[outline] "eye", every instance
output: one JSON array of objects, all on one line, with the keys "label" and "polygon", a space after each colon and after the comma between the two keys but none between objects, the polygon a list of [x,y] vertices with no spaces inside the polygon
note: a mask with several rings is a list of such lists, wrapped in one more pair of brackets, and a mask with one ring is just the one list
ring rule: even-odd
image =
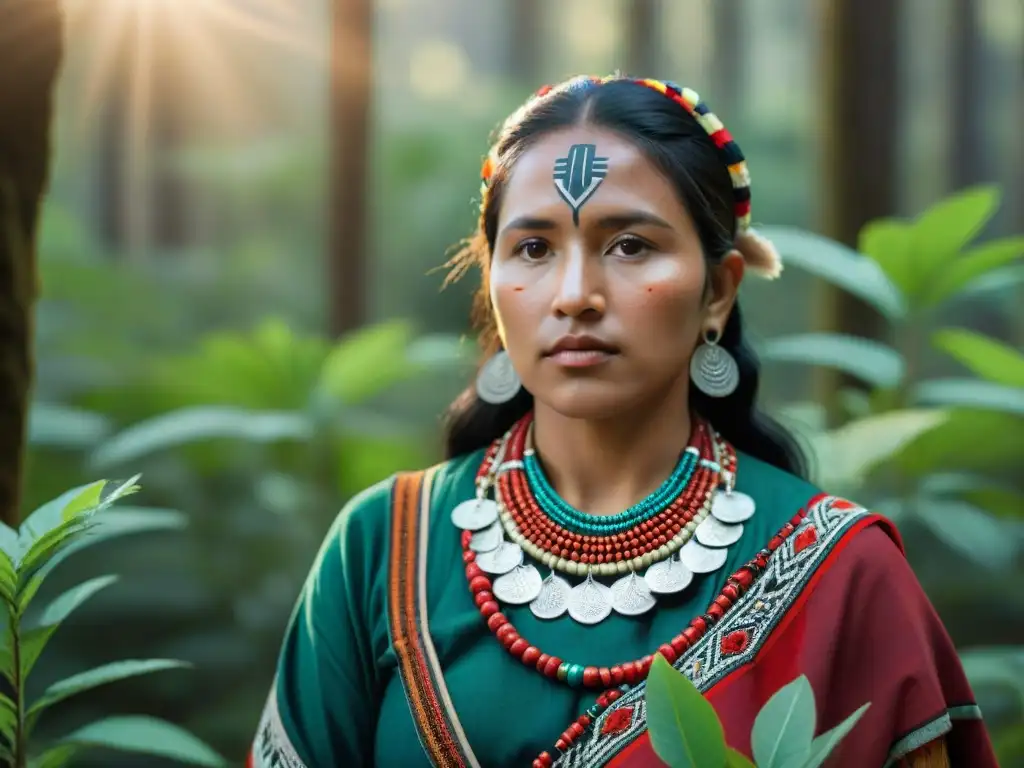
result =
[{"label": "eye", "polygon": [[536,239],[531,239],[523,242],[515,249],[514,254],[520,256],[528,261],[538,261],[547,256],[550,252],[550,247],[544,240]]},{"label": "eye", "polygon": [[611,248],[610,253],[629,259],[641,258],[654,248],[645,241],[635,236],[627,236],[619,239]]}]

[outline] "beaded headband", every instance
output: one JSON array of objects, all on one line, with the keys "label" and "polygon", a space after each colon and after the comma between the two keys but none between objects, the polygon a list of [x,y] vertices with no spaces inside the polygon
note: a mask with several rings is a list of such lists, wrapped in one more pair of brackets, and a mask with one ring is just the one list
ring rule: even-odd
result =
[{"label": "beaded headband", "polygon": [[[573,90],[615,81],[629,82],[647,87],[662,94],[684,109],[702,127],[716,147],[732,181],[737,229],[735,235],[734,246],[750,269],[761,276],[770,279],[778,277],[782,270],[781,258],[772,243],[755,232],[751,226],[751,181],[746,161],[738,145],[723,124],[692,89],[682,87],[670,82],[651,79],[633,79],[615,75],[604,77],[580,76],[558,86],[545,85],[527,101],[528,105],[557,91]],[[498,161],[495,146],[485,160],[481,171],[482,183],[481,205],[485,204],[491,178]]]}]

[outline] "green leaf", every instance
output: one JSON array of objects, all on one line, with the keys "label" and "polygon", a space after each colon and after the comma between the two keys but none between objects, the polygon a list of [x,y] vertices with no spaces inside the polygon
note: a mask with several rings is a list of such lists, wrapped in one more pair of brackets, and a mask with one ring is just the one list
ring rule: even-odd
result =
[{"label": "green leaf", "polygon": [[1024,236],[990,241],[970,250],[948,265],[935,277],[925,294],[926,303],[931,307],[955,297],[962,290],[965,295],[980,286],[980,279],[1010,264],[1024,255]]},{"label": "green leaf", "polygon": [[100,480],[88,485],[65,505],[62,511],[63,520],[67,521],[82,513],[95,508],[99,506],[104,489],[107,484],[107,480]]},{"label": "green leaf", "polygon": [[801,768],[819,768],[825,761],[840,742],[847,736],[869,707],[870,702],[862,706],[835,728],[815,738],[811,745],[811,753],[808,759],[802,764]]},{"label": "green leaf", "polygon": [[725,765],[726,751],[723,728],[713,707],[687,678],[675,670],[660,654],[655,654],[646,684],[647,718],[651,744],[658,757],[672,768],[700,768]]},{"label": "green leaf", "polygon": [[17,709],[15,703],[5,693],[0,693],[0,732],[9,744],[14,742],[14,736],[17,724]]},{"label": "green leaf", "polygon": [[985,409],[1024,417],[1024,389],[1006,386],[990,382],[973,379],[941,379],[922,382],[913,389],[911,399],[915,405]]},{"label": "green leaf", "polygon": [[33,541],[18,566],[19,584],[24,585],[54,557],[77,540],[83,539],[85,534],[92,526],[92,522],[79,517],[63,523],[53,529],[48,531]]},{"label": "green leaf", "polygon": [[1024,646],[1006,646],[1004,647],[982,647],[961,651],[960,657],[963,668],[972,688],[977,691],[982,688],[995,688],[1004,690],[1013,695],[1018,701],[1018,706],[1024,709]]},{"label": "green leaf", "polygon": [[774,694],[762,708],[756,717],[751,736],[752,752],[758,768],[780,768],[805,759],[809,752],[814,735],[817,717],[814,696],[810,683],[806,676],[801,675]]},{"label": "green leaf", "polygon": [[964,502],[933,498],[921,498],[913,507],[915,517],[927,526],[936,536],[957,553],[981,566],[994,570],[1006,568],[1012,563],[1017,552],[1016,538],[1006,523]]},{"label": "green leaf", "polygon": [[895,470],[913,477],[926,476],[937,471],[978,472],[985,474],[1008,472],[1017,473],[1024,458],[1024,419],[993,410],[957,409],[952,412],[947,420],[932,430],[920,435],[900,450],[892,459]]},{"label": "green leaf", "polygon": [[205,744],[178,726],[162,720],[141,716],[123,716],[109,718],[92,723],[66,736],[60,743],[104,748],[163,757],[189,764],[217,768],[226,765],[225,761]]},{"label": "green leaf", "polygon": [[779,362],[800,363],[837,369],[856,377],[876,387],[893,388],[899,385],[904,376],[905,366],[902,356],[890,347],[879,342],[847,335],[828,333],[808,333],[772,339],[764,343],[759,351],[762,359]]},{"label": "green leaf", "polygon": [[64,509],[82,494],[88,494],[96,483],[90,483],[69,490],[33,511],[22,523],[19,530],[19,557],[24,555],[38,538],[62,525],[65,521]]},{"label": "green leaf", "polygon": [[304,414],[290,411],[254,411],[226,406],[197,406],[166,413],[130,427],[116,435],[100,447],[91,458],[95,467],[108,467],[137,461],[151,454],[169,450],[194,443],[217,439],[240,440],[257,443],[273,443],[283,441],[303,441],[312,437],[312,427]]},{"label": "green leaf", "polygon": [[744,754],[732,748],[727,748],[726,755],[726,768],[758,768]]},{"label": "green leaf", "polygon": [[944,268],[976,237],[997,211],[1000,200],[1000,190],[993,186],[977,186],[959,192],[936,203],[919,216],[913,226],[913,265],[926,280]]},{"label": "green leaf", "polygon": [[119,577],[115,575],[106,575],[93,578],[67,590],[52,601],[42,613],[37,622],[37,626],[49,626],[58,625],[86,601],[100,591],[118,581]]},{"label": "green leaf", "polygon": [[71,676],[51,685],[31,706],[28,712],[29,717],[34,717],[53,704],[84,691],[127,678],[170,669],[189,668],[191,664],[175,660],[153,659],[149,660],[126,660],[109,663]]},{"label": "green leaf", "polygon": [[29,768],[62,768],[70,762],[80,751],[79,747],[72,745],[60,745],[47,750],[36,757],[31,758],[29,762]]},{"label": "green leaf", "polygon": [[4,523],[0,522],[0,552],[7,556],[8,560],[13,562],[19,556],[20,552],[18,541],[18,533],[12,528]]},{"label": "green leaf", "polygon": [[322,393],[350,405],[362,402],[412,375],[417,368],[408,359],[408,347],[412,340],[412,329],[405,321],[393,321],[375,325],[359,330],[342,339],[330,352],[324,364],[317,389]]},{"label": "green leaf", "polygon": [[909,223],[894,219],[879,219],[868,223],[859,233],[858,250],[870,258],[900,293],[905,302],[917,293],[920,277],[915,271],[911,258],[913,231]]},{"label": "green leaf", "polygon": [[789,227],[762,227],[757,231],[771,240],[783,257],[786,266],[796,266],[865,301],[890,320],[900,319],[906,314],[905,300],[896,286],[875,261],[835,241],[812,233]]},{"label": "green leaf", "polygon": [[964,491],[961,496],[964,501],[998,518],[1009,520],[1014,519],[1020,520],[1024,519],[1024,495],[1010,490],[995,488],[976,488],[978,489]]},{"label": "green leaf", "polygon": [[30,406],[28,422],[28,443],[33,446],[42,446],[60,449],[77,449],[90,448],[106,437],[110,430],[109,420],[104,415],[61,404],[36,402]]},{"label": "green leaf", "polygon": [[984,335],[961,329],[945,329],[935,333],[932,338],[933,345],[951,356],[976,375],[989,381],[1011,387],[1024,388],[1024,354],[1008,345]]},{"label": "green leaf", "polygon": [[944,411],[919,409],[891,411],[852,421],[830,432],[815,436],[811,442],[820,483],[825,487],[845,487],[862,482],[867,474],[922,435],[944,423],[948,416]]}]

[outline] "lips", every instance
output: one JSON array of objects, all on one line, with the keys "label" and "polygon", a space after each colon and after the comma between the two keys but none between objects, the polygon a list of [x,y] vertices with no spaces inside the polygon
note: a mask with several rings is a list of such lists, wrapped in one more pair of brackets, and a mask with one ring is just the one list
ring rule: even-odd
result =
[{"label": "lips", "polygon": [[615,354],[619,351],[614,345],[597,337],[585,335],[574,336],[570,335],[561,337],[546,354],[550,356],[555,356],[561,353],[592,353]]}]

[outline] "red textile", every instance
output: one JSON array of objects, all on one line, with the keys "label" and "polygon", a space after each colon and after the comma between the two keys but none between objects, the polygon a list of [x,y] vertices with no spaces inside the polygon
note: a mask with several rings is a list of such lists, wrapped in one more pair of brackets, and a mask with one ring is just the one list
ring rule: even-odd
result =
[{"label": "red textile", "polygon": [[[902,554],[897,532],[885,521],[873,515],[850,529],[824,558],[780,622],[767,637],[752,662],[735,670],[704,693],[723,721],[727,744],[751,757],[750,735],[757,712],[774,692],[801,674],[807,675],[815,694],[818,712],[818,734],[832,728],[865,703],[872,703],[855,728],[833,753],[827,765],[833,768],[869,768],[883,765],[936,738],[946,737],[952,768],[998,768],[995,756],[952,642]],[[606,764],[615,768],[633,768],[663,765],[653,752],[646,729]],[[723,653],[740,652],[743,639],[735,633],[720,640]],[[813,545],[813,533],[796,538],[801,549]]]}]

